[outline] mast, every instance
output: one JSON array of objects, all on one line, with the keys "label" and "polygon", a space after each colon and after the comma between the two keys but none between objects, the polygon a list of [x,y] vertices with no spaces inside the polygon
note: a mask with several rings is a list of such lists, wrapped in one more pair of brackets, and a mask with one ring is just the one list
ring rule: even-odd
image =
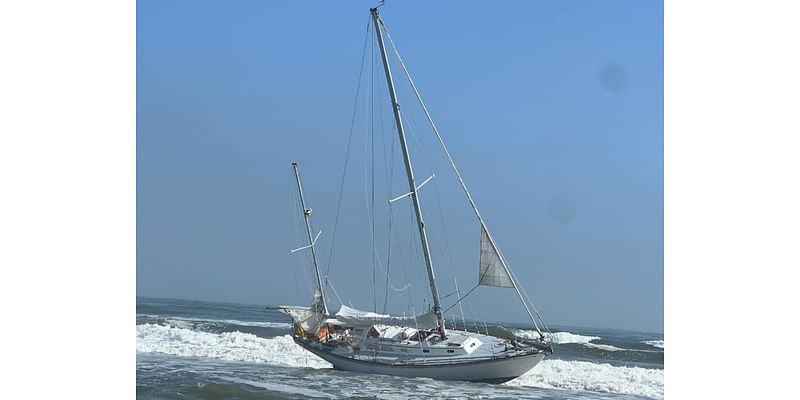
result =
[{"label": "mast", "polygon": [[433,302],[433,309],[437,317],[438,328],[442,337],[445,334],[442,310],[439,299],[437,287],[429,248],[420,204],[417,193],[418,189],[415,183],[411,161],[405,137],[400,110],[395,91],[393,80],[389,63],[381,32],[381,28],[382,22],[379,17],[377,8],[370,8],[383,63],[397,129],[402,150],[408,181],[410,193],[413,203],[421,241],[424,259],[426,264]]},{"label": "mast", "polygon": [[328,309],[323,290],[316,251],[314,246],[315,240],[312,235],[311,219],[312,210],[306,207],[301,183],[297,163],[293,162],[292,164],[299,194],[303,211],[309,243],[308,246],[311,250],[317,282],[317,288],[320,292],[324,313],[325,315],[329,315]]}]

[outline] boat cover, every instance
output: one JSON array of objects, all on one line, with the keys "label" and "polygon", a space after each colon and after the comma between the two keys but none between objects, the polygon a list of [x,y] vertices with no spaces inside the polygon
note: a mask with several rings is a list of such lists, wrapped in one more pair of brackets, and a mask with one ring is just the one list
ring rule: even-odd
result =
[{"label": "boat cover", "polygon": [[386,314],[380,314],[372,312],[359,310],[343,305],[335,316],[337,320],[346,324],[354,326],[369,326],[379,324],[385,325],[415,327],[427,329],[432,329],[437,327],[437,317],[433,311],[420,315],[408,317],[393,316]]}]

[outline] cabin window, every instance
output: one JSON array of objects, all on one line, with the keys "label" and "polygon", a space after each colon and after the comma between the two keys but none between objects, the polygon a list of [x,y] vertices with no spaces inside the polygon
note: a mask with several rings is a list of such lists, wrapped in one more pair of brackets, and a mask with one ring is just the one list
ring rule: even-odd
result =
[{"label": "cabin window", "polygon": [[424,349],[423,352],[425,353],[429,353],[430,351],[426,349]]},{"label": "cabin window", "polygon": [[454,353],[454,350],[450,349],[448,349],[447,352],[450,353]]}]

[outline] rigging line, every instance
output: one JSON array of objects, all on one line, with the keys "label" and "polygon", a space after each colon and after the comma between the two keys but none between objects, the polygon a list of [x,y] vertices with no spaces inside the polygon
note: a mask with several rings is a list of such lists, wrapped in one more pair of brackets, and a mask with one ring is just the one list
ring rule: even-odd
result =
[{"label": "rigging line", "polygon": [[[466,331],[466,321],[463,309],[463,305],[459,300],[459,307],[462,319],[462,323],[465,328],[464,328]],[[458,289],[457,279],[454,278],[454,280],[458,297],[457,297],[460,301],[461,297],[461,296],[459,288]]]},{"label": "rigging line", "polygon": [[[439,218],[442,228],[445,248],[447,256],[448,265],[450,268],[454,281],[454,285],[459,298],[461,297],[459,287],[457,281],[453,259],[449,239],[448,231],[442,205],[441,204],[441,198],[437,180],[433,184],[435,196],[439,212]],[[466,324],[465,317],[462,304],[459,301],[459,308],[463,323]]]},{"label": "rigging line", "polygon": [[470,194],[467,189],[462,177],[455,164],[449,152],[444,143],[443,139],[440,134],[433,121],[431,116],[423,102],[421,96],[408,71],[388,31],[387,27],[383,25],[386,34],[393,51],[399,62],[403,71],[413,90],[419,103],[423,110],[431,126],[451,165],[455,173],[461,184],[462,188],[467,196],[469,201],[480,220],[480,214]]},{"label": "rigging line", "polygon": [[[541,316],[534,303],[525,290],[523,286],[522,288],[522,292],[527,299],[542,324],[546,331],[552,334],[552,332],[544,320]],[[517,279],[515,274],[514,278]]]},{"label": "rigging line", "polygon": [[375,177],[374,164],[375,155],[374,146],[375,116],[374,112],[375,104],[375,91],[374,80],[375,50],[373,46],[370,76],[371,87],[370,96],[370,133],[371,155],[371,201],[370,205],[371,209],[371,231],[372,253],[372,272],[373,310],[377,313],[377,298],[375,258],[376,254],[375,233]]},{"label": "rigging line", "polygon": [[488,272],[489,272],[489,268],[487,268],[481,276],[477,284],[471,289],[463,296],[458,299],[458,301],[446,309],[444,312],[446,312],[453,308],[455,305],[460,304],[462,300],[463,300],[476,289],[480,286],[480,283]]},{"label": "rigging line", "polygon": [[[389,210],[388,217],[389,221],[388,225],[387,264],[387,277],[385,287],[384,314],[388,301],[388,292],[390,264],[391,259],[392,237],[393,232],[396,239],[401,258],[401,266],[403,269],[406,280],[408,283],[408,269],[405,264],[399,238],[394,225],[394,211],[393,206],[390,202],[388,206]],[[391,194],[393,187],[394,155],[395,147],[395,141],[393,136],[390,141],[391,145],[389,158],[384,154],[384,160],[385,166],[388,170],[386,175],[387,177],[387,192]],[[383,117],[381,112],[381,129],[384,140],[384,151],[385,153],[386,134],[383,125]],[[393,119],[393,125],[396,125],[396,121]],[[388,160],[388,169],[386,166]],[[396,129],[397,126],[392,127]]]},{"label": "rigging line", "polygon": [[457,292],[453,291],[455,292],[451,292],[442,296],[440,296],[440,299],[444,299],[451,296],[455,294],[457,294]]},{"label": "rigging line", "polygon": [[388,31],[387,27],[383,25],[384,30],[395,55],[400,63],[401,67],[413,90],[420,105],[424,112],[429,123],[445,153],[450,163],[452,168],[458,179],[462,188],[466,195],[470,204],[479,220],[483,225],[483,221],[476,205],[470,194],[462,177],[455,164],[453,159],[444,143],[443,139],[434,123],[430,114],[422,99],[420,94],[409,73]]},{"label": "rigging line", "polygon": [[[296,290],[296,303],[300,305],[300,296],[297,275],[295,258],[290,256],[290,262],[292,265],[292,269],[294,285]],[[296,217],[294,212],[292,212],[293,217],[292,226],[295,228],[291,231],[287,230],[287,240],[288,248],[293,248],[294,242],[295,237],[297,229]],[[291,175],[287,175],[288,191],[285,193],[288,193],[290,197],[288,202],[290,203],[289,205],[290,209],[294,210],[295,206],[295,199],[293,193],[292,186],[292,182],[290,176]]]},{"label": "rigging line", "polygon": [[433,164],[425,146],[424,146],[419,138],[416,134],[416,127],[415,120],[408,114],[401,110],[401,114],[405,121],[407,121],[409,130],[414,141],[419,148],[428,167],[431,171],[433,168]]},{"label": "rigging line", "polygon": [[[367,190],[368,184],[367,185],[368,177],[367,159],[366,156],[367,148],[366,131],[365,133],[364,148],[365,158],[364,156],[365,171],[364,175],[365,185],[365,201],[368,207],[369,199],[369,194]],[[370,228],[370,235],[374,237],[374,231],[372,223],[374,216],[370,214],[370,209],[367,207],[366,213],[368,219],[367,224]],[[410,282],[404,286],[400,288],[395,287],[390,280],[389,286],[393,291],[400,292],[407,291],[411,286]],[[381,257],[375,257],[373,261],[377,261],[372,265],[377,265],[384,274],[388,277],[388,273],[382,264]],[[377,254],[379,253],[374,241],[372,241],[373,248],[372,250]],[[369,114],[367,114],[365,126],[369,126]],[[370,88],[370,93],[372,93],[372,88],[372,84]],[[373,284],[373,289],[376,287]]]},{"label": "rigging line", "polygon": [[[388,229],[388,235],[387,258],[387,265],[386,263],[387,275],[385,285],[385,292],[384,303],[382,311],[385,315],[388,302],[388,292],[389,278],[391,255],[391,235],[393,226],[392,225],[392,221],[393,219],[390,214],[389,218]],[[391,213],[391,204],[389,204],[390,212]]]},{"label": "rigging line", "polygon": [[[429,157],[426,149],[421,142],[416,134],[414,119],[409,116],[403,109],[398,110],[398,111],[407,123],[406,127],[407,127],[414,141],[420,150],[429,169],[431,169],[432,164]],[[413,227],[409,231],[409,248],[412,255],[416,254],[418,258],[422,258],[418,247],[419,243],[414,238]],[[427,210],[423,205],[421,197],[420,200],[420,209],[422,213],[428,216]],[[414,216],[413,209],[409,208],[410,215],[409,220],[410,224],[413,226],[413,222]],[[434,241],[434,246],[438,246],[440,242]],[[410,262],[413,264],[414,260],[410,258]],[[422,301],[427,301],[424,297]],[[433,253],[431,253],[431,257],[433,257]]]},{"label": "rigging line", "polygon": [[477,334],[478,333],[480,333],[480,328],[479,330],[478,322],[485,323],[481,318],[475,309],[471,301],[466,301],[467,304],[473,312],[476,318],[475,325]]},{"label": "rigging line", "polygon": [[340,305],[344,305],[345,304],[342,300],[335,288],[332,282],[333,281],[328,281],[329,284],[340,304]]},{"label": "rigging line", "polygon": [[[382,146],[383,155],[384,173],[386,180],[387,193],[391,193],[391,178],[389,172],[389,168],[388,164],[392,161],[387,158],[386,141],[386,133],[383,115],[384,108],[378,106],[378,112],[380,124],[380,135]],[[384,287],[384,301],[382,313],[385,313],[388,304],[389,284],[388,280],[391,270],[391,251],[392,239],[391,235],[392,229],[392,220],[391,215],[388,215],[387,250],[387,261],[386,265],[387,275]],[[377,90],[378,98],[378,104],[384,104],[383,91],[379,85]],[[391,203],[389,203],[389,210],[391,213]],[[394,142],[392,139],[392,145]]]},{"label": "rigging line", "polygon": [[[377,261],[372,265],[377,265],[387,278],[390,280],[389,275],[387,270],[385,269],[380,256],[375,257],[373,261]],[[368,220],[367,224],[370,229],[371,236],[374,236],[374,226],[373,222],[374,216],[370,214],[369,206],[366,211]],[[399,292],[405,291],[410,287],[410,283],[407,283],[404,287],[400,288],[395,287],[390,281],[388,286],[393,290]],[[376,254],[380,254],[374,241],[372,243],[373,250]],[[368,201],[368,194],[365,187],[365,201]],[[365,182],[367,177],[365,170]],[[366,151],[366,140],[365,142],[365,153]],[[365,162],[366,165],[366,159]]]},{"label": "rigging line", "polygon": [[[435,196],[439,213],[439,217],[438,219],[442,227],[444,239],[444,244],[447,264],[454,278],[454,284],[456,291],[460,296],[460,292],[457,281],[451,249],[447,232],[447,228],[444,217],[443,209],[441,203],[440,192],[438,186],[438,181],[434,180],[433,184],[435,192]],[[409,122],[408,126],[411,134],[418,146],[422,149],[422,153],[429,167],[432,169],[433,164],[428,154],[416,133],[416,126],[413,118],[411,118],[403,112],[401,111],[407,122]],[[465,320],[463,307],[459,301],[458,303],[463,322]],[[437,244],[442,245],[438,241]]]},{"label": "rigging line", "polygon": [[[300,265],[299,268],[292,257],[292,263],[294,268],[298,268],[302,271],[308,288],[313,294],[314,292],[306,266],[311,263],[308,258],[308,252],[302,252]],[[300,227],[302,223],[299,214],[300,213],[292,212],[293,220],[293,236],[292,241],[296,243],[298,242],[302,242],[302,234],[300,231]],[[295,210],[302,210],[303,208],[298,195],[296,191],[290,189],[293,204],[292,209]]]},{"label": "rigging line", "polygon": [[[389,287],[393,290],[398,292],[407,290],[410,294],[411,290],[411,286],[409,282],[408,271],[408,267],[405,262],[405,255],[402,248],[400,245],[401,242],[397,228],[397,223],[395,222],[394,209],[390,203],[389,208],[389,214],[391,230],[391,234],[392,232],[398,245],[398,250],[400,258],[400,263],[406,277],[407,284],[404,288],[398,289],[393,286],[389,280]],[[389,278],[388,270],[384,270],[388,282]],[[395,149],[392,146],[392,150]],[[411,262],[410,258],[408,262]],[[394,152],[392,151],[392,155]]]},{"label": "rigging line", "polygon": [[[432,128],[450,163],[453,170],[456,175],[467,198],[490,241],[494,244],[493,238],[485,224],[477,207],[472,197],[441,136],[433,121],[431,116],[420,95],[392,39],[386,26],[382,25],[391,46],[417,98]],[[512,283],[520,299],[534,324],[537,324],[526,303],[514,279],[514,277],[499,248],[495,245],[495,249],[506,271],[512,279]]]},{"label": "rigging line", "polygon": [[[415,326],[417,330],[417,334],[419,339],[418,341],[421,351],[423,348],[422,344],[422,340],[419,335],[420,331],[416,315],[416,313],[413,306],[411,307],[412,315],[414,316]],[[423,360],[425,358],[425,354],[423,349]]]},{"label": "rigging line", "polygon": [[366,29],[358,77],[354,104],[351,119],[349,131],[343,170],[341,179],[334,224],[331,242],[331,248],[329,254],[328,265],[325,276],[325,287],[327,287],[333,260],[335,242],[338,223],[343,195],[344,184],[351,147],[355,120],[361,83],[367,44],[372,20],[368,19]]},{"label": "rigging line", "polygon": [[[390,222],[392,226],[392,232],[394,235],[397,245],[400,258],[400,262],[407,282],[409,281],[408,270],[409,269],[405,262],[406,255],[403,252],[399,235],[397,231],[397,224],[395,221],[394,210],[390,204]],[[411,262],[409,256],[409,263]]]},{"label": "rigging line", "polygon": [[[452,305],[442,312],[442,314],[443,314],[449,311],[454,307],[459,304],[461,304],[462,299],[463,300],[472,293],[472,291],[476,289],[481,285],[479,280],[477,285],[471,289],[464,295],[460,298]],[[486,271],[482,274],[486,275]],[[488,269],[487,267],[487,271],[488,273]]]}]

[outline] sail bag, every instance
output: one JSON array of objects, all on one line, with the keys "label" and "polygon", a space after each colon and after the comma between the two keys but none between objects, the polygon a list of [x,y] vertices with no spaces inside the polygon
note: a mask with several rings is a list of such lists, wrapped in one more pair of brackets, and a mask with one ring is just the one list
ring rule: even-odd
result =
[{"label": "sail bag", "polygon": [[481,224],[481,243],[480,258],[479,281],[479,285],[513,288],[514,284],[508,273],[495,245],[489,236],[483,224]]}]

